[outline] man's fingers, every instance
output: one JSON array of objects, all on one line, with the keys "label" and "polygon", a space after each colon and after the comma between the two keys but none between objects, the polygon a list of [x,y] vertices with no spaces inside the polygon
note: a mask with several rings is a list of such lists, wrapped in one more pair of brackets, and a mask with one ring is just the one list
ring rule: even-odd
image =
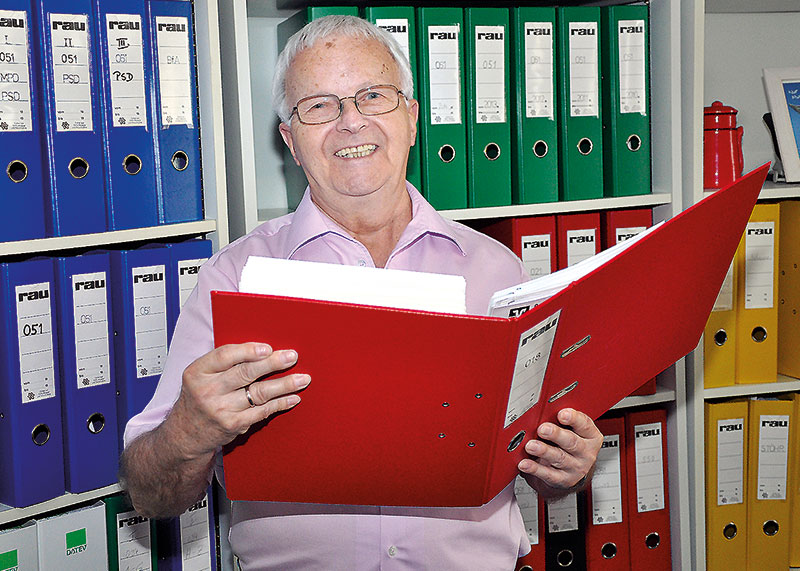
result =
[{"label": "man's fingers", "polygon": [[304,388],[309,384],[311,380],[309,375],[305,374],[294,374],[279,378],[253,382],[243,392],[245,396],[244,404],[250,408],[250,404],[246,398],[246,391],[249,391],[251,397],[256,407],[262,407],[272,401]]},{"label": "man's fingers", "polygon": [[585,439],[591,439],[602,438],[602,434],[588,415],[570,408],[560,409],[557,416],[559,421],[562,425],[570,426],[577,435]]},{"label": "man's fingers", "polygon": [[301,402],[301,397],[295,394],[291,394],[276,398],[271,400],[262,405],[254,407],[250,407],[241,413],[243,423],[239,433],[243,434],[249,430],[250,426],[256,423],[266,419],[272,415],[282,411],[289,410]]},{"label": "man's fingers", "polygon": [[199,358],[187,368],[185,374],[191,378],[218,375],[223,382],[222,388],[224,392],[232,392],[241,387],[248,385],[257,379],[271,373],[285,369],[297,363],[297,353],[292,350],[281,350],[275,351],[268,345],[260,343],[242,343],[222,346]]}]

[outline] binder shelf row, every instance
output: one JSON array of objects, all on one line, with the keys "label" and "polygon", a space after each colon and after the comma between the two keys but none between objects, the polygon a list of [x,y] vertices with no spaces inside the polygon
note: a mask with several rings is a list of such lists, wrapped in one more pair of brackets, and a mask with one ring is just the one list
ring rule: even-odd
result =
[{"label": "binder shelf row", "polygon": [[800,201],[788,200],[782,202],[758,204],[754,210],[704,331],[704,382],[706,398],[732,396],[729,391],[741,390],[738,394],[761,392],[760,387],[768,384],[774,390],[781,390],[779,380],[800,379],[800,284]]},{"label": "binder shelf row", "polygon": [[0,567],[6,569],[33,570],[37,569],[86,570],[157,569],[162,571],[194,569],[213,571],[218,569],[217,533],[213,497],[212,490],[179,517],[155,521],[135,513],[125,496],[114,495],[97,502],[61,513],[29,521],[18,527],[0,531]]},{"label": "binder shelf row", "polygon": [[76,0],[65,4],[62,0],[8,0],[0,11],[0,167],[0,242],[93,233],[201,220],[203,216],[192,3],[161,0]]},{"label": "binder shelf row", "polygon": [[[649,13],[646,5],[595,7],[518,7],[514,8],[366,6],[362,15],[395,36],[410,61],[419,106],[419,143],[411,149],[407,177],[437,209],[450,210],[651,194],[651,170],[649,96]],[[358,6],[308,8],[278,26],[279,44],[309,20],[332,14],[360,15]]]},{"label": "binder shelf row", "polygon": [[0,341],[5,356],[0,391],[0,448],[6,461],[0,464],[0,504],[16,507],[24,507],[63,495],[96,489],[116,482],[122,432],[128,419],[146,406],[153,393],[165,361],[169,340],[182,305],[195,286],[198,267],[212,254],[209,240],[194,239],[170,244],[148,244],[132,250],[95,251],[71,257],[41,258],[0,264]]},{"label": "binder shelf row", "polygon": [[541,501],[524,480],[518,478],[515,489],[531,544],[531,552],[518,560],[517,571],[528,571],[540,569],[636,570],[647,569],[652,571],[671,570],[668,469],[666,452],[667,435],[666,411],[658,408],[629,411],[623,415],[608,413],[595,422],[605,436],[590,487],[555,501]]}]

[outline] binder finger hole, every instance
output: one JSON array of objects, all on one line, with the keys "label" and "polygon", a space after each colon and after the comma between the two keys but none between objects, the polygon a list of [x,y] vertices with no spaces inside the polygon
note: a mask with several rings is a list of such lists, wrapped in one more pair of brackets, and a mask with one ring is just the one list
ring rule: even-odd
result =
[{"label": "binder finger hole", "polygon": [[771,536],[775,536],[779,531],[779,523],[773,520],[769,520],[763,523],[762,527],[764,535]]},{"label": "binder finger hole", "polygon": [[518,571],[534,571],[532,567],[529,565],[525,565],[521,567],[520,568]]},{"label": "binder finger hole", "polygon": [[657,548],[660,544],[660,535],[656,532],[652,532],[646,536],[645,540],[645,544],[648,549],[653,549]]},{"label": "binder finger hole", "polygon": [[612,542],[608,542],[603,545],[601,549],[601,554],[604,559],[612,559],[617,555],[618,551],[616,544]]},{"label": "binder finger hole", "polygon": [[454,148],[450,145],[443,145],[438,151],[438,156],[444,163],[448,163],[454,160],[456,153]]},{"label": "binder finger hole", "polygon": [[89,165],[87,161],[80,157],[76,157],[71,160],[68,166],[71,175],[76,179],[81,179],[85,177],[88,173],[89,169]]},{"label": "binder finger hole", "polygon": [[626,142],[627,147],[630,151],[634,152],[638,151],[641,147],[641,143],[642,143],[641,139],[638,135],[634,134],[629,136]]},{"label": "binder finger hole", "polygon": [[564,549],[559,552],[556,557],[556,561],[560,567],[567,567],[571,566],[574,561],[574,556],[572,551],[568,549]]},{"label": "binder finger hole", "polygon": [[93,413],[87,420],[87,428],[91,434],[98,434],[104,429],[105,425],[105,419],[103,414],[99,413]]},{"label": "binder finger hole", "polygon": [[45,424],[39,424],[34,427],[31,435],[34,443],[38,446],[42,446],[46,444],[49,440],[51,433],[49,426]]},{"label": "binder finger hole", "polygon": [[723,535],[727,540],[731,540],[737,536],[738,530],[736,524],[731,522],[724,526],[723,531]]},{"label": "binder finger hole", "polygon": [[767,332],[764,327],[758,326],[752,330],[751,336],[754,342],[760,343],[766,340],[767,336]]},{"label": "binder finger hole", "polygon": [[178,171],[182,171],[186,169],[189,162],[188,155],[183,151],[178,150],[172,155],[171,162],[173,167]]},{"label": "binder finger hole", "polygon": [[501,152],[500,146],[495,143],[489,143],[484,148],[483,152],[487,159],[491,161],[497,160],[500,156]]},{"label": "binder finger hole", "polygon": [[542,158],[547,155],[549,149],[547,144],[544,140],[539,140],[534,143],[532,148],[534,155],[538,158]]},{"label": "binder finger hole", "polygon": [[581,138],[578,143],[577,146],[579,153],[585,156],[590,154],[592,152],[593,146],[591,139],[587,138]]},{"label": "binder finger hole", "polygon": [[507,448],[507,452],[511,452],[517,448],[523,440],[527,431],[523,430],[516,434],[510,442]]},{"label": "binder finger hole", "polygon": [[138,156],[134,154],[130,154],[124,158],[123,162],[123,166],[126,172],[131,175],[136,175],[141,171],[142,165],[142,161]]},{"label": "binder finger hole", "polygon": [[22,161],[18,160],[13,160],[8,164],[7,169],[7,175],[13,182],[18,183],[24,181],[27,177],[28,173],[28,169],[26,164]]},{"label": "binder finger hole", "polygon": [[726,343],[728,338],[727,333],[723,328],[714,333],[714,343],[718,346],[722,346]]}]

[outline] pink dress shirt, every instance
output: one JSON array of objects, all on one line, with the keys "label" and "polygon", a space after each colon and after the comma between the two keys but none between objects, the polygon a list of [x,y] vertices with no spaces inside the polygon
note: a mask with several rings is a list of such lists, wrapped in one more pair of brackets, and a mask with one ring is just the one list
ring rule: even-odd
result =
[{"label": "pink dress shirt", "polygon": [[[513,570],[516,559],[530,548],[511,484],[490,502],[479,508],[407,508],[295,504],[271,502],[233,502],[229,539],[243,569],[318,570],[434,570]],[[166,365],[153,399],[142,412],[129,421],[125,434],[125,443],[160,424],[179,395],[183,369],[195,359],[213,349],[210,290],[237,291],[242,267],[250,255],[365,266],[373,266],[369,251],[317,208],[307,192],[295,212],[267,222],[219,251],[201,268],[197,286],[183,308],[175,330]],[[467,313],[485,315],[490,295],[495,291],[530,279],[519,259],[503,245],[463,225],[442,218],[410,184],[413,217],[388,260],[386,268],[461,275],[467,280]],[[470,466],[453,466],[453,479]]]}]

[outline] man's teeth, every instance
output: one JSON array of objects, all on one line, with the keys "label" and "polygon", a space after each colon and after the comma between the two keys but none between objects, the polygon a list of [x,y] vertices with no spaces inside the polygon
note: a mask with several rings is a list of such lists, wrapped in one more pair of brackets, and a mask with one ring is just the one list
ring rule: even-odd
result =
[{"label": "man's teeth", "polygon": [[370,145],[361,145],[357,147],[350,147],[342,149],[336,152],[335,156],[342,158],[354,158],[363,157],[368,155],[374,152],[377,147],[376,145]]}]

